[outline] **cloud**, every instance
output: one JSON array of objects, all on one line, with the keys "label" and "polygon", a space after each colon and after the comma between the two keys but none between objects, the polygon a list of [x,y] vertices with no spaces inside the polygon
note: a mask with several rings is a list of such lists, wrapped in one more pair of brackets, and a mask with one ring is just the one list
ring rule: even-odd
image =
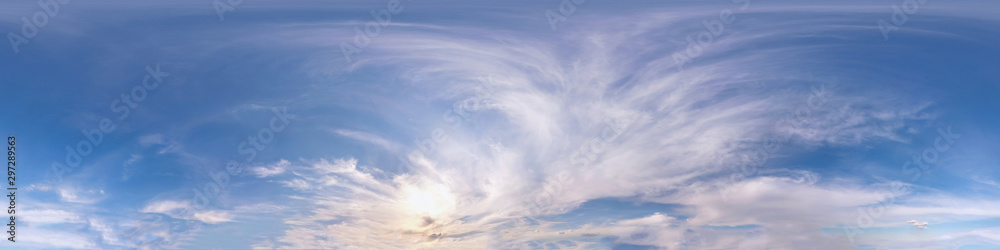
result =
[{"label": "cloud", "polygon": [[195,209],[189,201],[163,200],[148,203],[140,212],[147,213],[158,213],[166,215],[176,219],[189,220],[196,220],[210,224],[215,224],[234,221],[233,220],[235,216],[228,211],[221,210],[201,209],[202,210]]},{"label": "cloud", "polygon": [[[832,55],[846,39],[823,36],[862,29],[841,14],[805,20],[792,19],[789,9],[762,9],[754,15],[737,14],[740,27],[732,26],[710,46],[698,47],[700,55],[681,69],[672,55],[689,49],[684,37],[708,16],[730,7],[698,11],[654,9],[628,16],[574,17],[577,28],[567,26],[558,33],[532,34],[511,30],[455,25],[444,26],[397,22],[373,43],[335,78],[367,83],[353,88],[344,100],[331,101],[327,86],[315,87],[296,101],[320,110],[328,106],[365,110],[385,123],[372,126],[394,132],[333,129],[334,134],[381,147],[405,160],[404,169],[386,175],[393,166],[380,162],[365,164],[350,156],[320,157],[293,164],[285,160],[250,170],[260,179],[288,173],[289,179],[276,180],[306,206],[285,219],[282,235],[259,243],[263,246],[295,248],[352,248],[371,249],[516,247],[531,245],[587,248],[609,247],[600,242],[676,248],[850,248],[847,242],[819,230],[854,221],[858,207],[879,203],[879,184],[869,184],[865,177],[836,176],[850,166],[837,165],[819,171],[794,170],[788,152],[823,147],[856,147],[863,143],[907,143],[915,122],[930,119],[928,101],[859,86],[875,83],[902,81],[864,69],[840,68],[839,64],[864,64]],[[983,201],[965,200],[958,206],[899,194],[900,203],[878,225],[898,225],[901,217],[939,221],[996,216]],[[685,208],[630,218],[570,226],[551,218],[579,209],[585,202],[607,198],[677,205]],[[275,39],[238,39],[274,48],[277,41],[290,47],[340,53],[339,44],[329,42],[327,28],[349,30],[354,23],[282,24],[279,30],[252,31]],[[234,222],[246,211],[276,211],[282,206],[252,205],[186,214],[190,201],[160,200],[147,203],[140,211],[211,224]],[[733,181],[734,165],[762,142],[775,137],[786,150],[769,155],[774,160],[750,176]],[[158,153],[180,152],[190,161],[206,162],[182,151],[181,144],[157,133],[139,137],[140,146],[166,145]],[[306,54],[302,69],[309,76],[331,74],[329,53]],[[98,201],[92,191],[60,189],[61,200],[90,205]],[[88,225],[110,243],[116,240],[102,235],[113,224],[93,219]],[[399,154],[406,146],[385,138],[419,138],[409,154]],[[497,76],[487,85],[495,90],[484,97],[477,81],[483,76]],[[822,106],[811,105],[815,89],[829,87]],[[446,140],[421,140],[438,132],[446,134]],[[262,105],[240,105],[235,111],[261,109]],[[800,113],[789,127],[777,124]],[[789,38],[810,40],[808,45],[790,43]],[[169,227],[150,234],[170,235]],[[789,172],[802,174],[794,178],[776,174]],[[97,248],[84,241],[72,245]],[[805,162],[810,168],[827,166]],[[816,64],[835,60],[839,65]],[[310,113],[309,118],[328,118]]]},{"label": "cloud", "polygon": [[135,163],[143,159],[142,155],[136,154],[131,154],[129,158],[122,165],[122,180],[126,181],[131,177],[132,167]]},{"label": "cloud", "polygon": [[140,212],[147,213],[167,213],[172,211],[190,207],[190,201],[185,201],[164,200],[162,201],[158,201],[147,204]]},{"label": "cloud", "polygon": [[143,147],[148,147],[152,146],[165,145],[157,151],[157,154],[180,153],[180,154],[189,155],[188,153],[184,152],[181,144],[177,141],[169,139],[165,135],[161,134],[150,134],[139,137],[138,142]]},{"label": "cloud", "polygon": [[22,228],[18,233],[18,244],[22,244],[26,247],[34,246],[40,248],[62,248],[85,249],[91,249],[98,248],[97,243],[91,241],[86,237],[75,233],[39,228]]},{"label": "cloud", "polygon": [[907,221],[907,223],[913,224],[914,228],[921,229],[926,229],[928,223],[926,222],[922,222],[922,223],[915,220],[909,220],[911,221]]},{"label": "cloud", "polygon": [[99,219],[91,218],[88,222],[89,229],[99,232],[101,241],[104,244],[112,245],[121,246],[125,244],[119,237],[114,227],[106,222]]},{"label": "cloud", "polygon": [[288,207],[269,203],[258,203],[254,204],[251,204],[239,206],[234,209],[236,214],[246,214],[255,213],[272,214],[284,210],[288,209]]},{"label": "cloud", "polygon": [[33,183],[23,189],[25,191],[32,191],[36,190],[41,191],[48,191],[53,189],[53,186],[47,184],[43,184]]},{"label": "cloud", "polygon": [[904,203],[891,205],[887,208],[892,210],[891,216],[899,220],[916,217],[931,221],[938,223],[941,221],[969,221],[993,218],[1000,218],[1000,211],[991,208],[1000,205],[1000,201],[985,199],[969,199],[953,195],[937,194],[927,194],[906,199]]},{"label": "cloud", "polygon": [[46,224],[71,223],[79,223],[84,222],[83,215],[75,212],[56,209],[33,209],[29,210],[21,210],[17,212],[25,218],[23,219],[31,223]]},{"label": "cloud", "polygon": [[58,187],[58,193],[61,201],[73,203],[92,204],[96,203],[102,200],[106,197],[105,191],[102,189],[90,189],[82,190],[78,188],[68,186]]},{"label": "cloud", "polygon": [[154,145],[160,145],[165,143],[166,142],[166,138],[164,135],[160,134],[149,134],[147,135],[141,136],[138,140],[139,144],[144,147],[148,147]]},{"label": "cloud", "polygon": [[293,180],[283,181],[279,182],[284,185],[284,186],[293,188],[299,190],[307,190],[312,189],[312,187],[309,183],[302,179],[291,179]]},{"label": "cloud", "polygon": [[373,134],[357,131],[342,129],[334,129],[333,132],[338,135],[346,137],[363,142],[370,143],[391,152],[398,152],[401,147],[396,143],[387,140],[379,136]]},{"label": "cloud", "polygon": [[206,211],[195,213],[193,216],[194,219],[199,220],[205,223],[214,224],[233,221],[234,216],[228,212],[216,210],[209,210],[211,211]]},{"label": "cloud", "polygon": [[[818,23],[775,24],[766,30],[740,30],[721,36],[694,61],[679,71],[672,54],[686,48],[682,38],[660,39],[685,34],[686,21],[700,21],[702,14],[673,12],[644,14],[591,21],[581,19],[588,29],[567,31],[557,38],[519,36],[508,32],[490,32],[467,26],[400,29],[373,42],[344,74],[375,68],[421,73],[422,80],[436,84],[398,83],[411,96],[379,103],[360,101],[351,105],[389,105],[406,115],[405,125],[389,128],[395,131],[415,131],[414,139],[440,128],[448,139],[428,143],[418,140],[414,153],[401,156],[408,167],[395,176],[376,177],[374,169],[390,169],[392,165],[367,166],[350,157],[320,159],[292,173],[297,177],[280,183],[299,192],[312,203],[310,209],[285,220],[289,228],[276,242],[291,248],[351,247],[368,248],[405,248],[415,246],[443,248],[518,244],[534,241],[556,244],[564,240],[579,246],[586,245],[584,234],[603,235],[620,243],[678,248],[694,232],[714,242],[710,247],[731,248],[762,246],[781,248],[799,248],[823,245],[831,248],[852,247],[841,235],[826,235],[820,230],[853,221],[857,207],[879,203],[877,186],[853,177],[818,183],[820,174],[774,164],[743,180],[731,181],[735,161],[755,151],[755,143],[777,138],[787,152],[821,146],[850,147],[869,142],[906,142],[911,124],[935,117],[925,113],[927,102],[880,93],[866,93],[844,82],[872,82],[862,71],[848,79],[831,79],[804,72],[820,71],[851,75],[852,69],[806,67],[824,56],[825,46],[764,46],[787,37],[810,36],[803,26],[845,31],[848,27]],[[585,202],[603,198],[633,198],[641,201],[688,206],[693,211],[685,221],[659,214],[613,224],[580,226],[577,236],[563,238],[551,221],[536,219],[571,212]],[[462,126],[439,125],[442,111],[407,106],[408,102],[452,103],[481,94],[478,78],[492,75],[493,92],[467,111],[482,121],[462,119]],[[399,152],[399,147],[378,133],[334,129],[337,134]],[[503,224],[529,219],[532,230],[500,233]],[[385,100],[380,92],[369,93],[356,89],[358,100]],[[815,105],[816,88],[823,92],[823,105]],[[809,114],[786,120],[805,106]],[[779,172],[803,173],[796,178],[775,175]],[[769,157],[777,160],[792,154],[779,151]],[[305,29],[286,32],[305,36],[313,30]],[[712,227],[745,227],[753,229],[718,230]]]},{"label": "cloud", "polygon": [[142,155],[135,154],[131,154],[129,159],[128,159],[122,164],[125,165],[130,165],[135,163],[136,162],[137,162],[143,158]]},{"label": "cloud", "polygon": [[981,176],[972,176],[970,179],[974,181],[991,187],[1000,189],[1000,184],[992,180],[990,180]]},{"label": "cloud", "polygon": [[284,173],[289,166],[290,166],[290,162],[283,159],[278,162],[267,166],[261,166],[252,168],[251,171],[254,174],[259,178],[264,178]]}]

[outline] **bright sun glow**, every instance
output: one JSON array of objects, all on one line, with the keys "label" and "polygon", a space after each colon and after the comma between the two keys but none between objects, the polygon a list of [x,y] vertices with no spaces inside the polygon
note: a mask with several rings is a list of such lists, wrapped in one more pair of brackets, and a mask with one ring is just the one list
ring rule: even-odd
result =
[{"label": "bright sun glow", "polygon": [[430,185],[412,186],[407,189],[406,208],[407,212],[422,216],[428,216],[435,217],[440,216],[454,210],[455,202],[453,195],[445,185]]},{"label": "bright sun glow", "polygon": [[435,204],[435,199],[434,195],[424,192],[426,193],[417,193],[413,194],[410,198],[410,203],[413,207],[419,213],[430,213],[434,210]]}]

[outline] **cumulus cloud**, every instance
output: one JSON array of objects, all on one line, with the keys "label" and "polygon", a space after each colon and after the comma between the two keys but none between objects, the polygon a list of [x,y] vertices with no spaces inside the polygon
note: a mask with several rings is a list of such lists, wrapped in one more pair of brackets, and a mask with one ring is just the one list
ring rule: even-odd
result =
[{"label": "cumulus cloud", "polygon": [[911,224],[915,227],[913,228],[922,229],[926,229],[927,227],[928,222],[919,222],[915,220],[909,220],[911,221],[907,221],[907,223]]}]

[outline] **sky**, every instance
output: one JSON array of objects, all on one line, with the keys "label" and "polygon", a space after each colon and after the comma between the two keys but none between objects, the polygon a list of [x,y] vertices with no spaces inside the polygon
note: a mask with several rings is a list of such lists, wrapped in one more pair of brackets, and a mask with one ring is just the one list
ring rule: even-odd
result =
[{"label": "sky", "polygon": [[0,131],[16,138],[16,237],[0,244],[1,249],[852,249],[1000,249],[1000,115],[1000,2],[983,0],[769,1],[748,0],[682,1],[543,0],[538,1],[373,0],[321,1],[232,0],[114,1],[41,0],[0,3],[0,75]]}]

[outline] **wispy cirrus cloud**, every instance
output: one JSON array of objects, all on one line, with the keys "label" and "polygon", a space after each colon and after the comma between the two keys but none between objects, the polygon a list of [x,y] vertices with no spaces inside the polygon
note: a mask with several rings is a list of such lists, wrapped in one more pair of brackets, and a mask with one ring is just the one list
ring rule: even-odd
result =
[{"label": "wispy cirrus cloud", "polygon": [[373,144],[382,148],[390,152],[399,152],[402,147],[397,143],[388,140],[379,136],[372,134],[363,132],[344,129],[335,129],[331,131],[338,135],[342,136],[359,141],[368,143]]},{"label": "wispy cirrus cloud", "polygon": [[260,166],[252,168],[250,171],[259,178],[263,178],[284,173],[290,165],[289,161],[283,159],[276,163],[266,166]]},{"label": "wispy cirrus cloud", "polygon": [[[852,248],[837,226],[854,223],[857,208],[879,204],[899,165],[893,152],[903,152],[933,120],[948,116],[928,93],[941,90],[912,83],[928,76],[898,72],[876,58],[919,52],[866,44],[866,35],[879,39],[877,29],[854,20],[886,8],[857,5],[806,7],[754,4],[708,46],[690,43],[686,36],[704,31],[704,20],[716,20],[721,11],[739,9],[739,4],[661,6],[627,14],[602,9],[602,3],[590,2],[553,33],[545,20],[511,11],[479,16],[485,20],[537,20],[531,22],[465,23],[441,23],[399,16],[349,64],[340,59],[341,50],[329,37],[349,33],[364,22],[337,20],[302,20],[227,26],[225,33],[215,29],[186,29],[182,32],[157,32],[183,38],[159,49],[198,56],[170,56],[190,77],[166,105],[144,102],[151,120],[178,122],[177,126],[156,127],[132,141],[168,159],[179,155],[177,175],[206,177],[183,185],[201,185],[222,170],[229,154],[244,157],[229,136],[212,137],[220,132],[260,137],[258,121],[249,111],[266,110],[268,101],[301,109],[302,122],[260,152],[248,173],[258,178],[229,178],[234,188],[212,201],[215,207],[190,214],[190,186],[156,185],[163,194],[128,193],[144,200],[116,210],[164,218],[156,223],[130,220],[85,209],[53,208],[31,212],[47,216],[51,224],[86,224],[87,237],[61,231],[38,231],[67,240],[47,247],[99,248],[108,246],[145,247],[115,234],[144,226],[149,237],[166,241],[158,247],[183,248],[199,233],[220,234],[221,228],[272,214],[282,225],[253,237],[255,246],[266,248],[467,249],[490,247],[609,248],[619,244],[671,248]],[[990,196],[972,198],[911,183],[913,192],[898,193],[873,226],[898,234],[870,235],[857,243],[910,249],[934,245],[905,234],[915,230],[904,221],[916,218],[936,226],[997,218]],[[111,199],[99,188],[77,188],[69,184],[51,186],[60,201],[89,209]],[[753,174],[732,178],[741,160],[769,139],[782,145]],[[941,245],[960,238],[996,242],[993,229],[968,226],[965,233],[937,233]],[[914,23],[893,36],[896,43],[911,35],[955,38],[963,35]],[[671,54],[694,47],[701,53],[681,69]],[[926,7],[920,15],[946,22],[958,14]],[[593,213],[592,204],[611,200],[622,215]],[[277,1],[241,6],[241,13],[266,13]],[[192,221],[210,226],[178,233],[169,222]],[[129,157],[98,166],[137,163],[143,155],[124,153]],[[489,96],[481,96],[481,76],[493,76]],[[248,129],[220,120],[230,114],[253,127]],[[816,96],[826,99],[820,108],[799,110]],[[294,205],[244,202],[257,199],[286,200]],[[996,182],[984,176],[974,181],[992,187]],[[887,156],[883,159],[861,159],[876,151]],[[190,109],[196,118],[170,113]],[[270,100],[230,100],[226,95]],[[130,44],[115,51],[145,50]],[[790,116],[799,120],[791,125],[778,123]],[[357,142],[378,146],[377,150],[357,146]],[[255,82],[282,82],[279,88]],[[207,79],[193,79],[200,73],[213,75]],[[930,234],[942,227],[918,229]],[[189,106],[200,101],[218,105]],[[139,119],[126,130],[137,131]],[[90,2],[88,8],[110,5]],[[205,59],[219,65],[197,64]],[[452,2],[449,9],[467,6]],[[294,134],[293,130],[321,132]],[[215,55],[227,61],[210,61]]]},{"label": "wispy cirrus cloud", "polygon": [[148,203],[140,212],[145,213],[155,213],[164,214],[177,219],[188,220],[195,220],[210,224],[214,224],[233,221],[234,215],[227,211],[217,210],[203,210],[191,213],[191,211],[195,211],[190,201],[164,200]]},{"label": "wispy cirrus cloud", "polygon": [[[859,177],[834,176],[827,181],[814,171],[801,171],[812,178],[771,177],[769,171],[736,183],[727,179],[731,163],[719,159],[737,159],[751,150],[747,142],[761,141],[777,135],[789,138],[787,147],[853,147],[869,143],[907,143],[916,127],[936,116],[928,111],[929,101],[908,99],[883,92],[860,92],[857,83],[873,81],[861,70],[856,77],[828,78],[802,71],[821,72],[850,69],[810,63],[839,45],[765,46],[776,38],[820,36],[797,25],[774,24],[760,35],[752,29],[738,29],[705,48],[704,55],[678,73],[668,54],[684,46],[682,38],[649,39],[683,33],[683,21],[700,19],[701,14],[675,14],[668,18],[654,18],[654,14],[614,18],[608,23],[635,23],[628,30],[591,22],[587,30],[569,28],[557,38],[525,37],[514,39],[504,32],[484,33],[473,27],[425,27],[403,30],[381,37],[344,74],[376,67],[421,73],[421,80],[438,83],[428,86],[405,82],[399,84],[420,94],[420,100],[447,102],[475,94],[474,76],[495,75],[496,91],[490,97],[490,104],[475,111],[490,122],[475,127],[448,130],[448,139],[423,154],[404,156],[412,166],[411,172],[390,177],[376,177],[355,159],[331,159],[292,171],[299,176],[284,183],[305,193],[317,208],[285,222],[293,227],[276,241],[297,249],[329,245],[377,248],[406,246],[415,241],[423,245],[447,248],[477,245],[524,243],[531,239],[584,243],[583,234],[563,238],[554,228],[526,226],[527,232],[495,230],[508,221],[564,214],[591,200],[613,197],[694,207],[687,220],[666,220],[662,223],[701,232],[718,243],[706,246],[725,248],[757,244],[772,247],[797,248],[823,242],[826,246],[853,247],[842,235],[820,231],[850,221],[856,207],[878,203],[878,186]],[[646,236],[635,238],[628,233],[646,229],[622,229],[628,220],[615,224],[583,226],[575,230],[614,239],[616,243],[675,247],[690,236],[673,228],[650,229]],[[598,134],[608,120],[622,118],[632,122],[620,137],[604,143],[591,164],[583,166],[573,164],[574,153]],[[775,124],[811,96],[810,86],[829,86],[827,105],[796,126],[778,128]],[[374,134],[335,129],[339,135],[394,149],[399,147]],[[858,26],[830,24],[839,21],[834,17],[806,21],[827,32],[855,32]],[[539,191],[555,186],[551,200],[538,204]],[[404,107],[405,112],[427,113],[428,121],[437,118],[436,112]],[[750,25],[767,21],[746,15],[737,18]],[[753,226],[724,233],[712,228]],[[783,170],[795,167],[768,164],[766,168]],[[720,185],[732,198],[720,198]],[[751,233],[757,241],[739,241]],[[753,46],[755,53],[738,53]],[[789,151],[774,158],[793,157]],[[648,218],[664,219],[655,213]]]}]

